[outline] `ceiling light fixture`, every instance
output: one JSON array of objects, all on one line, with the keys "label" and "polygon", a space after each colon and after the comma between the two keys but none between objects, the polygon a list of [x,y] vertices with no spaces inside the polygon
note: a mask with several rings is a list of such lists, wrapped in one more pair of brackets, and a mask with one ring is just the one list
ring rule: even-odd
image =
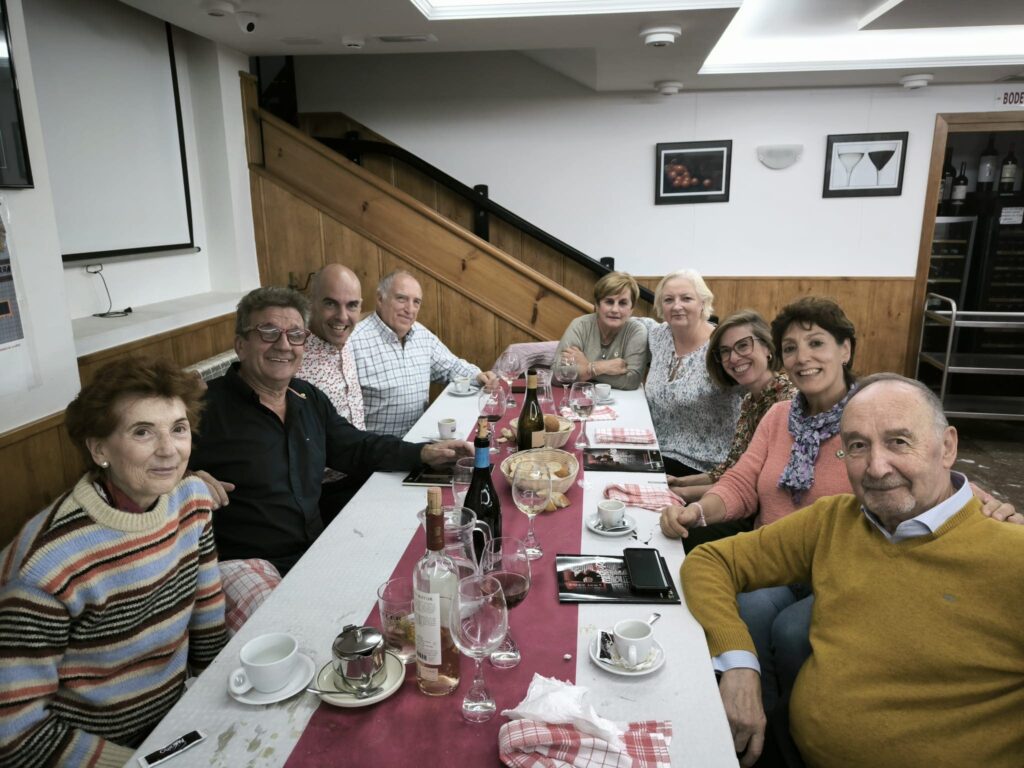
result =
[{"label": "ceiling light fixture", "polygon": [[680,26],[674,25],[661,25],[642,29],[639,35],[643,38],[645,46],[654,47],[665,47],[673,44],[680,35],[682,31]]},{"label": "ceiling light fixture", "polygon": [[924,73],[922,74],[913,74],[902,77],[899,82],[904,88],[913,90],[926,87],[933,79],[933,75]]},{"label": "ceiling light fixture", "polygon": [[228,0],[202,0],[199,6],[207,15],[216,18],[232,15],[238,10],[238,3]]},{"label": "ceiling light fixture", "polygon": [[683,89],[684,85],[681,81],[659,81],[655,83],[655,88],[657,92],[664,96],[676,95]]}]

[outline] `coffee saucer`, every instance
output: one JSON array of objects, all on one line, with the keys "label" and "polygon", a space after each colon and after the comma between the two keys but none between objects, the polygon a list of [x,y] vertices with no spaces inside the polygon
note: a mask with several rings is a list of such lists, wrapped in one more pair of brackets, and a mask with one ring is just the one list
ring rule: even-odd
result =
[{"label": "coffee saucer", "polygon": [[626,513],[623,517],[621,526],[611,530],[607,530],[602,526],[599,516],[596,514],[587,519],[586,524],[587,528],[596,534],[609,537],[619,537],[628,535],[635,531],[636,527],[636,520]]},{"label": "coffee saucer", "polygon": [[359,698],[355,694],[339,689],[333,667],[333,663],[328,663],[321,669],[316,678],[315,685],[318,689],[337,692],[317,694],[322,701],[331,705],[346,708],[355,708],[369,706],[379,702],[393,695],[401,686],[404,681],[406,673],[406,665],[396,656],[390,652],[385,652],[385,666],[387,671],[385,679],[377,690],[365,698]]},{"label": "coffee saucer", "polygon": [[471,386],[468,391],[464,392],[457,392],[455,389],[451,388],[448,389],[448,394],[452,396],[459,397],[465,397],[474,396],[479,394],[481,388],[478,386],[475,387]]},{"label": "coffee saucer", "polygon": [[251,705],[266,705],[276,703],[287,699],[304,690],[307,686],[316,670],[315,662],[312,658],[302,653],[298,653],[295,671],[287,684],[280,689],[266,693],[251,689],[243,694],[237,695],[228,690],[229,695],[239,703]]},{"label": "coffee saucer", "polygon": [[605,399],[595,399],[595,405],[600,406],[607,406],[611,405],[615,403],[615,398],[611,396]]},{"label": "coffee saucer", "polygon": [[665,659],[664,649],[657,640],[653,640],[652,650],[650,655],[641,665],[647,664],[640,669],[631,669],[625,666],[615,649],[611,648],[612,661],[607,661],[599,657],[600,648],[601,632],[597,632],[593,637],[589,647],[590,658],[598,667],[612,674],[631,677],[644,676],[654,673],[664,665]]}]

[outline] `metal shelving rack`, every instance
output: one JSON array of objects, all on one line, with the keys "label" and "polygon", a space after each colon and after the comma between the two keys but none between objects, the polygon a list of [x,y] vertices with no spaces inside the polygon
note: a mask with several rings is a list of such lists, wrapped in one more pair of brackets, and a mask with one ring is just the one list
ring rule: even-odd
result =
[{"label": "metal shelving rack", "polygon": [[1024,420],[1024,385],[1019,396],[969,395],[953,395],[948,392],[950,375],[986,374],[1001,376],[1024,376],[1024,354],[1006,354],[957,352],[958,331],[967,328],[979,329],[1024,330],[1024,312],[960,311],[954,299],[930,292],[925,299],[924,327],[949,327],[944,351],[924,351],[925,332],[922,332],[918,358],[917,374],[920,379],[922,364],[931,365],[942,373],[938,394],[947,416],[963,418]]}]

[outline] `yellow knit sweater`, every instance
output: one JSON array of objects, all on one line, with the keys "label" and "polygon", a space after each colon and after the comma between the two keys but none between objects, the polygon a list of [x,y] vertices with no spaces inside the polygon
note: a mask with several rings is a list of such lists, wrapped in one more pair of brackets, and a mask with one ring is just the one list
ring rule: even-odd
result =
[{"label": "yellow knit sweater", "polygon": [[1024,527],[996,522],[981,515],[979,502],[974,498],[933,534],[890,544],[865,518],[853,495],[828,497],[762,529],[701,546],[688,555],[680,571],[688,607],[705,629],[711,655],[739,649],[755,651],[749,635],[736,610],[735,593],[772,585],[810,582],[816,597],[809,634],[813,652],[797,677],[790,709],[792,733],[809,767],[919,768],[1024,767]]}]

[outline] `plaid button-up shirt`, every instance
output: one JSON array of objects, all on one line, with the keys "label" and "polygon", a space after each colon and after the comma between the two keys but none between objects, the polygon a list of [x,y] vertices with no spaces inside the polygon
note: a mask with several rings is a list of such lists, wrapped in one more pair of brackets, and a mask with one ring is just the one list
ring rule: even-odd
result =
[{"label": "plaid button-up shirt", "polygon": [[370,431],[403,437],[422,415],[428,405],[430,381],[448,381],[457,376],[476,377],[480,372],[479,368],[455,356],[436,335],[417,322],[405,336],[405,343],[373,312],[358,324],[347,342],[355,356],[364,405],[366,428]]}]

